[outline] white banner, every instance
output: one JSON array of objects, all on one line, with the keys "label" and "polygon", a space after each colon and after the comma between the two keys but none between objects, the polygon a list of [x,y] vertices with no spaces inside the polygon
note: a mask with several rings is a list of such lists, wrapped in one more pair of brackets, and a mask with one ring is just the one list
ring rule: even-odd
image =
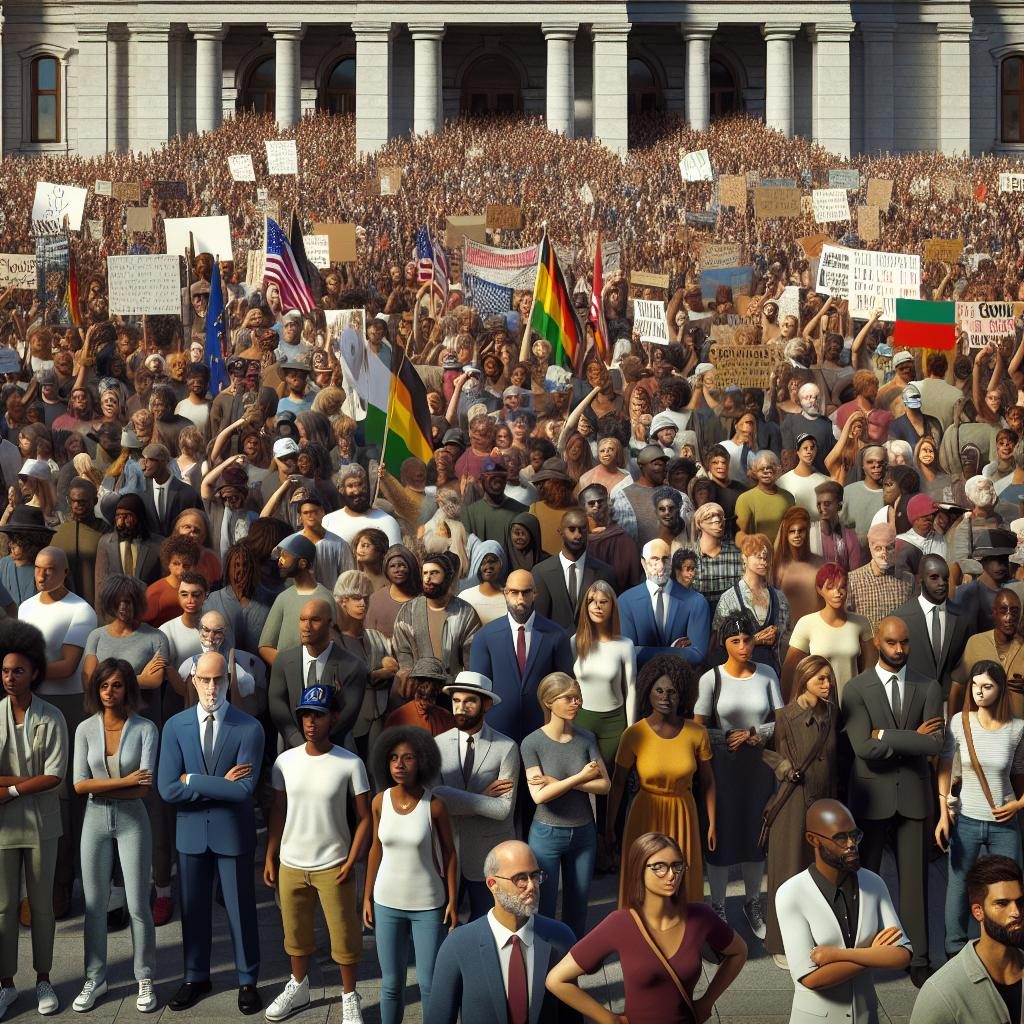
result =
[{"label": "white banner", "polygon": [[181,295],[180,258],[176,255],[139,255],[135,256],[107,256],[109,310],[111,314],[126,315],[161,314],[181,315],[182,303]]},{"label": "white banner", "polygon": [[1017,193],[1024,192],[1024,173],[999,173],[999,193]]},{"label": "white banner", "polygon": [[685,154],[680,162],[680,169],[683,180],[687,182],[708,181],[713,180],[713,172],[708,149]]},{"label": "white banner", "polygon": [[815,221],[820,224],[844,221],[848,223],[851,219],[847,190],[840,188],[828,188],[826,189],[814,189],[811,196],[813,212]]},{"label": "white banner", "polygon": [[85,203],[88,196],[88,189],[39,181],[36,187],[31,216],[33,232],[38,235],[51,235],[63,233],[65,217],[70,231],[80,231]]},{"label": "white banner", "polygon": [[1016,319],[1024,308],[1024,304],[1011,302],[975,303],[956,302],[956,317],[958,325],[966,334],[968,350],[981,348],[994,339],[1008,336],[1015,337]]},{"label": "white banner", "polygon": [[35,255],[5,254],[0,254],[0,287],[24,289],[35,291],[37,286]]},{"label": "white banner", "polygon": [[282,140],[272,141],[265,141],[268,169],[269,175],[298,175],[298,166],[296,144],[294,140]]},{"label": "white banner", "polygon": [[634,303],[634,327],[637,331],[641,341],[659,344],[669,344],[668,327],[665,316],[665,304],[661,301],[636,299]]},{"label": "white banner", "polygon": [[857,250],[850,250],[850,269],[849,314],[853,319],[867,320],[879,305],[883,308],[882,321],[895,322],[895,302],[897,298],[920,300],[921,270],[921,261],[918,255]]},{"label": "white banner", "polygon": [[232,252],[231,233],[229,216],[219,216],[184,218],[169,218],[164,221],[167,254],[186,255],[189,250],[189,234],[192,233],[195,253],[207,252],[222,260],[230,259]]},{"label": "white banner", "polygon": [[255,182],[255,171],[251,155],[247,154],[238,154],[228,156],[230,172],[233,180],[237,182]]},{"label": "white banner", "polygon": [[319,269],[328,269],[330,265],[329,252],[329,238],[325,235],[303,235],[303,241],[307,257],[313,265]]}]

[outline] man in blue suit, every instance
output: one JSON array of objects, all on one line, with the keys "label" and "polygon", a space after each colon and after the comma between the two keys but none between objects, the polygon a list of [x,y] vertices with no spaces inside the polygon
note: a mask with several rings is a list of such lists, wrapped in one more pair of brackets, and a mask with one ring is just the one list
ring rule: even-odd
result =
[{"label": "man in blue suit", "polygon": [[452,931],[443,942],[435,962],[432,989],[424,1024],[456,1024],[460,1014],[463,1024],[490,1021],[512,1024],[576,1024],[581,1017],[545,990],[546,975],[568,952],[576,940],[566,924],[538,915],[541,874],[535,857],[527,844],[512,839],[492,848],[483,865],[487,883],[495,904],[485,916]]},{"label": "man in blue suit", "polygon": [[260,966],[254,878],[255,825],[254,794],[263,754],[264,734],[258,720],[234,708],[227,700],[228,680],[226,660],[218,652],[205,653],[197,662],[194,679],[199,704],[173,716],[164,725],[158,771],[158,789],[163,800],[178,807],[176,816],[185,972],[183,983],[167,1005],[172,1010],[186,1010],[210,991],[211,921],[215,877],[219,879],[229,922],[239,982],[238,1007],[243,1014],[253,1014],[263,1008],[256,986]]},{"label": "man in blue suit", "polygon": [[695,666],[703,664],[708,651],[711,619],[708,603],[700,593],[683,587],[671,578],[671,552],[668,544],[661,540],[651,540],[642,549],[643,565],[648,578],[645,582],[623,593],[619,599],[620,626],[622,635],[631,639],[636,647],[638,668],[658,654],[676,653]]},{"label": "man in blue suit", "polygon": [[508,577],[504,591],[508,614],[482,627],[474,638],[470,653],[470,669],[492,679],[498,699],[487,714],[487,722],[492,728],[519,743],[525,736],[544,725],[543,713],[536,699],[538,683],[553,671],[573,674],[573,659],[568,635],[560,626],[535,612],[536,589],[532,574],[525,570],[515,570]]}]

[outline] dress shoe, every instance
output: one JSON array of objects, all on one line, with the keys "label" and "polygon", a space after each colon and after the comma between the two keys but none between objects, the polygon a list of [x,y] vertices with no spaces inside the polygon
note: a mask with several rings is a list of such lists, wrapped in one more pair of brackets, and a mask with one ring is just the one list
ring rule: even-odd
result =
[{"label": "dress shoe", "polygon": [[189,1008],[213,990],[209,980],[196,982],[183,982],[168,1004],[168,1008],[173,1011],[181,1011]]},{"label": "dress shoe", "polygon": [[913,965],[908,968],[908,972],[911,981],[915,988],[921,989],[927,980],[931,977],[934,972],[933,968],[927,964],[922,965]]},{"label": "dress shoe", "polygon": [[263,1008],[263,1004],[255,985],[251,984],[247,984],[239,986],[238,995],[238,1008],[241,1013],[245,1015],[251,1015],[259,1012]]}]

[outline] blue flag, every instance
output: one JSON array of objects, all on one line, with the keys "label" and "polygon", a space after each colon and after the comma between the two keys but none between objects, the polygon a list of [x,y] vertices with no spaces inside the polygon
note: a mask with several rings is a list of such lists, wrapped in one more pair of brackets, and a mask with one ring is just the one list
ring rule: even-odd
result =
[{"label": "blue flag", "polygon": [[209,305],[205,321],[205,361],[210,371],[209,393],[214,397],[227,385],[228,381],[223,355],[222,341],[224,305],[219,265],[215,260],[211,280]]},{"label": "blue flag", "polygon": [[474,275],[463,273],[466,303],[479,312],[481,316],[501,314],[510,310],[512,306],[513,288],[491,282]]}]

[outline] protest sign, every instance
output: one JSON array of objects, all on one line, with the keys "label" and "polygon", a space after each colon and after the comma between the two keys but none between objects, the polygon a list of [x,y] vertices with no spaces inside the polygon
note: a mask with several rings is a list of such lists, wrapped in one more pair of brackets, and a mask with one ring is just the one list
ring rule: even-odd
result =
[{"label": "protest sign", "polygon": [[687,153],[683,156],[679,164],[682,177],[685,182],[710,181],[714,178],[708,149]]},{"label": "protest sign", "polygon": [[112,182],[107,180],[102,180],[96,179],[94,186],[94,192],[96,196],[111,197],[112,193]]},{"label": "protest sign", "polygon": [[68,326],[71,322],[67,304],[70,257],[69,238],[64,234],[59,235],[37,236],[35,240],[36,252],[36,292],[41,305],[46,312],[45,317],[48,322],[52,316],[62,326]]},{"label": "protest sign", "polygon": [[728,324],[712,324],[709,329],[709,336],[712,341],[728,345],[734,344],[735,338],[735,326]]},{"label": "protest sign", "polygon": [[381,196],[397,195],[400,191],[402,178],[402,167],[389,167],[380,169],[380,192]]},{"label": "protest sign", "polygon": [[313,265],[319,269],[328,269],[330,265],[329,248],[329,239],[326,235],[313,234],[303,236],[303,242],[307,257]]},{"label": "protest sign", "polygon": [[659,344],[669,344],[668,327],[665,317],[665,303],[660,301],[637,299],[634,303],[634,328],[638,333],[641,341]]},{"label": "protest sign", "polygon": [[298,165],[296,144],[294,140],[266,140],[265,145],[269,175],[298,175]]},{"label": "protest sign", "polygon": [[1003,172],[999,174],[999,193],[1017,193],[1024,192],[1024,173],[1013,173]]},{"label": "protest sign", "polygon": [[159,179],[161,180],[150,180],[143,183],[143,187],[148,193],[150,198],[160,201],[186,201],[188,197],[188,191],[186,183],[181,181]]},{"label": "protest sign", "polygon": [[237,154],[228,156],[230,172],[233,180],[237,182],[255,182],[255,171],[251,155],[249,154]]},{"label": "protest sign", "polygon": [[141,201],[141,184],[138,182],[112,182],[111,187],[111,195],[114,200],[129,203],[139,204]]},{"label": "protest sign", "polygon": [[882,321],[895,322],[895,302],[897,298],[920,299],[921,261],[918,255],[881,252],[855,249],[850,251],[849,314],[853,319],[868,320],[877,307],[883,307]]},{"label": "protest sign", "polygon": [[791,285],[785,287],[782,294],[778,300],[778,315],[777,320],[780,325],[786,316],[795,316],[799,321],[800,307],[800,290],[799,286]]},{"label": "protest sign", "polygon": [[800,215],[800,193],[798,188],[769,187],[759,186],[754,188],[754,202],[755,216],[757,220],[790,217],[796,217]]},{"label": "protest sign", "polygon": [[454,249],[462,247],[464,237],[476,242],[486,243],[486,216],[474,215],[472,216],[449,216],[447,219],[445,237],[445,246],[449,249]]},{"label": "protest sign", "polygon": [[759,187],[774,188],[797,188],[797,180],[794,178],[763,178],[758,183]]},{"label": "protest sign", "polygon": [[486,227],[492,230],[496,229],[507,230],[521,230],[523,226],[523,217],[521,208],[517,206],[496,204],[488,204],[485,211],[486,217]]},{"label": "protest sign", "polygon": [[707,270],[738,266],[742,259],[742,245],[738,243],[708,243],[701,244],[700,251],[700,263],[702,269]]},{"label": "protest sign", "polygon": [[887,211],[891,203],[893,187],[892,179],[870,178],[867,185],[866,205],[878,207],[882,211]]},{"label": "protest sign", "polygon": [[922,200],[927,200],[930,196],[930,177],[915,177],[911,182],[909,190],[911,198]]},{"label": "protest sign", "polygon": [[180,257],[176,254],[161,255],[107,256],[107,275],[110,313],[120,315],[165,314],[181,315],[181,284]]},{"label": "protest sign", "polygon": [[857,228],[860,238],[864,241],[877,241],[880,237],[879,210],[878,206],[862,206],[857,208]]},{"label": "protest sign", "polygon": [[740,345],[715,342],[711,347],[710,359],[715,365],[716,387],[722,389],[732,386],[765,388],[777,365],[782,360],[781,347],[778,343],[755,345]]},{"label": "protest sign", "polygon": [[219,259],[232,259],[232,248],[230,222],[228,216],[210,216],[187,218],[168,218],[164,220],[166,244],[165,249],[168,254],[183,255],[189,253],[189,235],[192,234],[195,253],[207,252]]},{"label": "protest sign", "polygon": [[602,273],[606,276],[619,272],[621,264],[621,244],[617,241],[602,242]]},{"label": "protest sign", "polygon": [[258,289],[262,289],[265,267],[265,252],[262,250],[249,250],[247,257],[247,261],[246,282],[250,288]]},{"label": "protest sign", "polygon": [[669,285],[669,275],[637,271],[633,271],[630,275],[630,284],[637,287],[649,287],[667,290]]},{"label": "protest sign", "polygon": [[959,260],[964,247],[964,242],[963,238],[955,239],[933,239],[924,241],[923,259],[926,263],[936,261],[953,264]]},{"label": "protest sign", "polygon": [[33,233],[37,235],[54,235],[65,231],[65,218],[69,230],[80,231],[88,189],[41,181],[37,182],[31,214]]},{"label": "protest sign", "polygon": [[742,266],[702,271],[700,275],[700,282],[702,297],[706,300],[715,300],[718,287],[727,287],[731,289],[734,297],[740,294],[749,295],[751,290],[752,276],[752,266]]},{"label": "protest sign", "polygon": [[153,231],[153,213],[147,205],[139,207],[126,207],[126,230],[130,233],[148,233]]},{"label": "protest sign", "polygon": [[817,223],[831,223],[851,220],[850,209],[846,190],[837,188],[826,188],[812,190],[811,202],[814,217]]},{"label": "protest sign", "polygon": [[19,373],[21,369],[19,357],[16,350],[8,348],[0,348],[0,374]]},{"label": "protest sign", "polygon": [[719,201],[724,206],[730,206],[741,210],[745,209],[747,200],[747,183],[745,175],[722,175],[719,180]]},{"label": "protest sign", "polygon": [[848,191],[854,191],[860,188],[860,173],[858,169],[844,168],[834,168],[829,170],[828,179],[828,184],[830,189],[842,189]]},{"label": "protest sign", "polygon": [[809,259],[816,259],[821,253],[823,245],[832,241],[831,236],[821,233],[815,235],[802,237],[797,240],[804,252],[805,256]]},{"label": "protest sign", "polygon": [[851,250],[824,243],[820,251],[815,289],[819,294],[844,298],[849,295],[850,254]]},{"label": "protest sign", "polygon": [[758,170],[747,170],[744,175],[746,179],[748,189],[753,188],[760,182],[760,174]]},{"label": "protest sign", "polygon": [[100,220],[89,219],[85,221],[87,234],[90,239],[97,242],[102,241],[103,231],[103,222]]},{"label": "protest sign", "polygon": [[949,177],[936,177],[934,181],[934,187],[937,198],[944,202],[950,202],[955,199],[958,191],[958,185],[956,179]]},{"label": "protest sign", "polygon": [[595,200],[593,193],[588,183],[584,183],[580,188],[577,193],[581,201],[586,205],[593,205]]},{"label": "protest sign", "polygon": [[1015,337],[1016,327],[1016,319],[1024,310],[1024,303],[1002,302],[970,303],[956,302],[956,321],[966,335],[966,346],[968,350],[982,348],[992,340],[1004,337]]},{"label": "protest sign", "polygon": [[320,235],[326,235],[328,239],[328,249],[330,262],[335,263],[355,262],[357,258],[356,239],[356,225],[351,223],[313,223],[313,234]]},{"label": "protest sign", "polygon": [[30,290],[34,290],[36,286],[36,263],[34,255],[11,254],[0,254],[0,288],[14,288]]}]

